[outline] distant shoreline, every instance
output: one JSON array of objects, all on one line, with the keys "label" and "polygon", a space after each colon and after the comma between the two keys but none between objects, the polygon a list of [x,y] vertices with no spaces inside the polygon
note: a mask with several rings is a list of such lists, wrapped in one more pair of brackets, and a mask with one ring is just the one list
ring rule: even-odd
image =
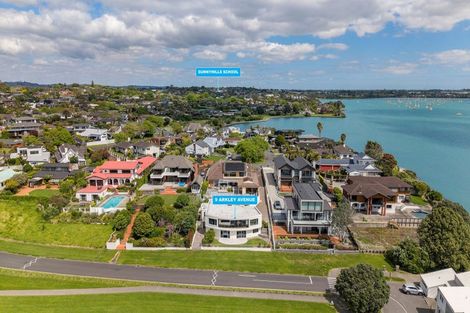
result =
[{"label": "distant shoreline", "polygon": [[226,125],[229,126],[240,124],[250,123],[255,122],[263,122],[268,121],[272,119],[285,118],[307,118],[311,117],[324,118],[346,118],[346,116],[336,116],[329,114],[316,114],[307,116],[302,114],[298,114],[294,115],[290,115],[268,116],[263,116],[263,118],[259,119],[233,122]]}]

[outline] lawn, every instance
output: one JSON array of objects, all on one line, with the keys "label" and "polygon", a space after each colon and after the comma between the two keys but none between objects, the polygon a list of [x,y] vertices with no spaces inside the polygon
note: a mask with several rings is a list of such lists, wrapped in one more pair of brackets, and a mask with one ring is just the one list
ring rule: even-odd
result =
[{"label": "lawn", "polygon": [[224,244],[220,242],[215,239],[211,246],[224,247],[269,247],[270,245],[269,243],[264,240],[260,238],[251,238],[253,239],[249,239],[245,244],[237,245],[230,245]]},{"label": "lawn", "polygon": [[43,289],[63,289],[86,288],[124,287],[129,286],[135,286],[146,285],[146,283],[117,280],[113,280],[81,277],[49,274],[27,271],[0,269],[0,290],[20,290]]},{"label": "lawn", "polygon": [[38,197],[43,197],[50,198],[57,195],[60,195],[60,191],[55,189],[40,189],[42,190],[37,189],[39,190],[34,190],[29,193],[29,196]]},{"label": "lawn", "polygon": [[111,225],[83,224],[79,223],[71,224],[52,224],[43,220],[37,208],[37,200],[30,197],[12,197],[0,199],[0,238],[5,238],[28,242],[87,247],[100,248],[104,246],[112,231]]},{"label": "lawn", "polygon": [[387,249],[393,246],[395,246],[401,241],[407,238],[411,238],[417,240],[417,228],[402,228],[396,229],[385,227],[376,227],[372,228],[366,227],[351,227],[350,229],[353,235],[356,242],[360,248],[365,249]]},{"label": "lawn", "polygon": [[323,313],[335,312],[334,308],[327,304],[295,301],[270,300],[191,295],[153,293],[126,294],[89,295],[71,296],[35,297],[0,297],[0,307],[3,312],[33,312],[37,313],[46,312],[67,312],[71,313],[88,312],[189,312],[195,313],[200,312],[284,312],[300,312]]},{"label": "lawn", "polygon": [[100,262],[107,262],[111,260],[115,253],[113,250],[107,250],[103,248],[99,249],[85,248],[75,248],[61,247],[41,244],[27,243],[3,240],[0,240],[0,250],[3,251],[18,254],[64,259],[69,259]]},{"label": "lawn", "polygon": [[411,195],[410,198],[410,202],[417,205],[421,206],[425,206],[428,205],[428,201],[427,203],[425,200],[418,196]]},{"label": "lawn", "polygon": [[154,251],[150,252],[138,251],[123,251],[118,261],[120,264],[137,264],[151,266],[170,268],[184,268],[216,270],[267,273],[296,274],[320,276],[326,276],[332,268],[348,267],[361,263],[367,263],[379,268],[385,266],[391,270],[390,266],[385,260],[383,255],[361,254],[339,254],[333,255],[319,254],[272,252],[234,251],[204,251]]},{"label": "lawn", "polygon": [[174,203],[179,195],[180,194],[175,194],[177,195],[158,195],[163,198],[166,207],[167,206],[173,206]]}]

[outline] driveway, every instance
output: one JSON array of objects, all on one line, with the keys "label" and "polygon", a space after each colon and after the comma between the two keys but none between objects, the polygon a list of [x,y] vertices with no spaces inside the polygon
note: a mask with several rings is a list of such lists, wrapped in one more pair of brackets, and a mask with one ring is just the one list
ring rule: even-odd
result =
[{"label": "driveway", "polygon": [[402,285],[402,283],[389,283],[390,287],[390,298],[388,303],[384,306],[383,311],[385,313],[433,313],[435,310],[430,309],[428,305],[425,300],[425,296],[407,295],[402,293],[399,289]]}]

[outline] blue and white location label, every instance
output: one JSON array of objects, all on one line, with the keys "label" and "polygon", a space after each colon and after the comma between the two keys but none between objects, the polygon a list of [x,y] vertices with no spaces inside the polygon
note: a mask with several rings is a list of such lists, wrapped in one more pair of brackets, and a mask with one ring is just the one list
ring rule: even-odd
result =
[{"label": "blue and white location label", "polygon": [[257,205],[258,203],[258,196],[254,195],[216,195],[212,197],[212,203],[215,205]]},{"label": "blue and white location label", "polygon": [[196,76],[199,77],[240,77],[241,73],[241,72],[240,68],[233,68],[223,67],[221,68],[196,68]]}]

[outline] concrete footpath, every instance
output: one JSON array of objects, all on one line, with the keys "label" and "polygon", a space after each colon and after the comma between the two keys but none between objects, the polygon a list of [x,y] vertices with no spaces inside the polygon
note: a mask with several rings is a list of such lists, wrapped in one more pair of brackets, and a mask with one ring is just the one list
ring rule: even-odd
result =
[{"label": "concrete footpath", "polygon": [[216,296],[262,299],[283,300],[297,301],[314,302],[328,303],[327,299],[321,296],[300,295],[292,294],[285,294],[258,292],[252,292],[230,291],[221,290],[201,289],[155,286],[139,286],[137,287],[96,288],[80,289],[37,290],[8,290],[0,291],[0,297],[7,296],[60,296],[83,295],[121,294],[126,293],[141,293],[145,292],[166,293],[171,293],[195,295]]}]

